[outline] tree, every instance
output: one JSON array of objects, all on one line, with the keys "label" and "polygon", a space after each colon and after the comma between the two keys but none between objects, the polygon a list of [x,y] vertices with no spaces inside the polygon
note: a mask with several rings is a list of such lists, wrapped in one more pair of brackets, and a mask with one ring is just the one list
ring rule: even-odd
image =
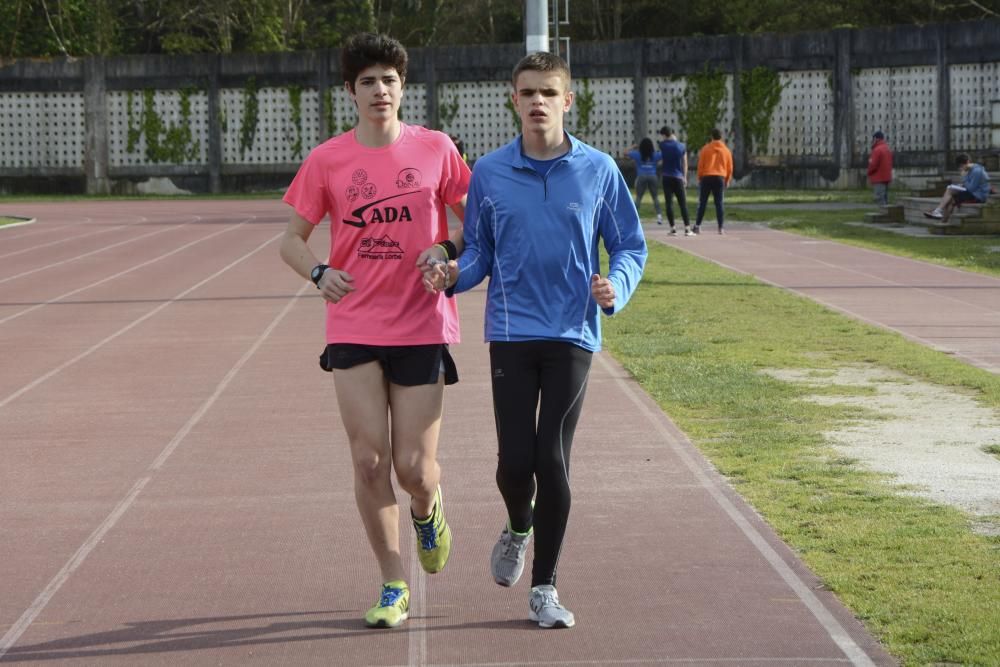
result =
[{"label": "tree", "polygon": [[0,0],[0,15],[5,19],[0,24],[0,54],[10,57],[22,56],[83,55],[108,55],[122,52],[120,23],[118,18],[123,0]]},{"label": "tree", "polygon": [[[393,35],[408,46],[520,42],[523,38],[524,3],[511,0],[0,0],[0,57],[109,55],[123,53],[213,53],[281,51],[339,47],[346,36],[362,30],[376,30]],[[866,0],[713,0],[570,0],[569,25],[560,27],[560,34],[577,41],[815,30],[839,26],[859,27],[1000,18],[1000,0],[895,0],[891,3],[872,3]]]}]

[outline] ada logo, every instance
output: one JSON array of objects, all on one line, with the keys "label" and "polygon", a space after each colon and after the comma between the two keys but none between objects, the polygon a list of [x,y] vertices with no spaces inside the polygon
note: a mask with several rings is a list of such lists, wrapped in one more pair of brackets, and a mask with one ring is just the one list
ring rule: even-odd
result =
[{"label": "ada logo", "polygon": [[[412,222],[411,212],[405,204],[401,206],[393,205],[378,206],[386,202],[410,195],[417,194],[418,191],[412,190],[370,202],[352,211],[351,215],[355,219],[342,219],[343,224],[359,228],[363,228],[369,223]],[[373,209],[367,223],[363,216],[370,209]]]}]

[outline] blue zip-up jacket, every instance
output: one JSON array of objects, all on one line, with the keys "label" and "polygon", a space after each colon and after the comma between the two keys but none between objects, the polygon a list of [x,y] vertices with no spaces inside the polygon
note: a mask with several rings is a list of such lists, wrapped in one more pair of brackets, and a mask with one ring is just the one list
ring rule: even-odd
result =
[{"label": "blue zip-up jacket", "polygon": [[986,202],[990,195],[990,187],[988,174],[980,164],[973,163],[963,180],[963,185],[969,193],[973,195],[979,202]]},{"label": "blue zip-up jacket", "polygon": [[[489,276],[485,318],[485,340],[494,341],[556,340],[569,342],[596,353],[601,347],[600,308],[590,293],[593,273],[608,277],[617,295],[613,307],[603,310],[610,316],[624,307],[638,285],[648,253],[637,210],[621,172],[611,157],[568,135],[571,145],[569,152],[554,163],[544,178],[524,158],[521,138],[475,161],[464,218],[465,249],[458,261],[460,272],[454,291],[467,291]],[[599,265],[599,242],[603,242],[610,258],[610,269],[604,272]]]}]

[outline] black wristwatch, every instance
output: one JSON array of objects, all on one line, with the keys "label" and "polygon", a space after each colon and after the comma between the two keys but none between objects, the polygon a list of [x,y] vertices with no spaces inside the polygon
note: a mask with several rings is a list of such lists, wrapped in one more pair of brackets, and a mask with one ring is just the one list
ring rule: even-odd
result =
[{"label": "black wristwatch", "polygon": [[319,290],[319,283],[321,279],[324,274],[330,267],[325,264],[319,264],[313,268],[310,274],[310,278]]}]

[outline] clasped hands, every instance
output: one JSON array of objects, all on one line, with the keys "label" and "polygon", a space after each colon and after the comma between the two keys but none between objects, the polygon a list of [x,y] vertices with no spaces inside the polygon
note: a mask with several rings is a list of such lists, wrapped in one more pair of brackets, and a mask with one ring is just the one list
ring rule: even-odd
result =
[{"label": "clasped hands", "polygon": [[[432,246],[421,253],[417,261],[417,267],[422,273],[422,283],[428,292],[437,293],[445,290],[454,285],[458,279],[459,269],[456,260],[447,260],[443,249],[439,246]],[[593,274],[591,278],[591,295],[601,308],[610,308],[614,305],[616,294],[614,287],[610,280],[598,274]]]},{"label": "clasped hands", "polygon": [[438,244],[423,251],[417,259],[417,268],[422,272],[422,282],[427,292],[436,293],[446,290],[457,282],[459,270],[456,260],[447,260],[445,251]]}]

